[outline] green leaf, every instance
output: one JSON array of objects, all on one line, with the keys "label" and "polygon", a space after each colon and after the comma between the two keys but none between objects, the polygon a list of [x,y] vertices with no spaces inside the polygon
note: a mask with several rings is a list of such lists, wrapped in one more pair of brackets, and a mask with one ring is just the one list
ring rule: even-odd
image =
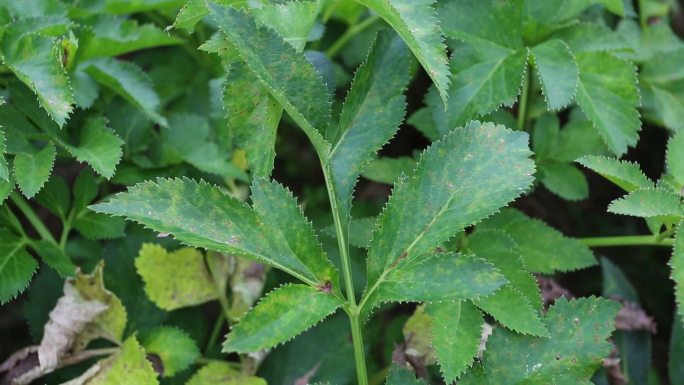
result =
[{"label": "green leaf", "polygon": [[646,218],[657,217],[666,217],[670,216],[679,217],[684,217],[684,208],[681,203],[681,196],[675,193],[670,190],[658,187],[654,188],[651,187],[638,189],[631,192],[625,196],[612,202],[608,208],[608,212],[618,214],[642,217]]},{"label": "green leaf", "polygon": [[432,108],[434,120],[440,133],[445,134],[453,128],[497,109],[502,105],[513,106],[523,83],[524,70],[527,60],[527,49],[516,50],[491,44],[461,44],[456,47],[459,53],[453,56],[450,63],[454,76],[454,82],[449,91],[449,101],[445,110],[434,92],[428,92],[425,102]]},{"label": "green leaf", "polygon": [[54,269],[63,277],[73,276],[76,271],[76,267],[72,262],[68,255],[56,244],[54,242],[43,239],[38,241],[33,242],[31,246],[46,264]]},{"label": "green leaf", "polygon": [[89,61],[84,64],[86,72],[97,81],[143,111],[148,118],[157,123],[163,126],[167,125],[166,119],[160,115],[160,102],[159,97],[153,87],[152,82],[146,74],[134,63],[110,58],[102,58]]},{"label": "green leaf", "polygon": [[416,260],[399,267],[391,269],[385,273],[366,302],[370,306],[389,301],[400,302],[423,302],[465,299],[475,299],[492,294],[504,284],[506,280],[495,267],[484,260],[459,254],[443,253],[445,254],[424,255]]},{"label": "green leaf", "polygon": [[304,56],[296,51],[273,30],[257,27],[252,17],[240,11],[215,4],[209,3],[210,12],[223,34],[228,38],[242,58],[272,95],[304,131],[320,154],[328,154],[330,145],[321,134],[327,126],[330,115],[330,97],[325,86],[316,70]]},{"label": "green leaf", "polygon": [[36,199],[39,203],[61,219],[63,220],[67,218],[71,204],[71,198],[69,188],[65,179],[58,175],[53,175],[48,181],[40,192],[36,195]]},{"label": "green leaf", "polygon": [[522,14],[520,5],[511,2],[494,0],[475,1],[471,0],[453,0],[446,2],[440,2],[438,10],[446,36],[452,38],[483,46],[492,45],[514,49],[522,47]]},{"label": "green leaf", "polygon": [[566,162],[544,161],[539,163],[540,179],[546,188],[555,194],[566,200],[575,201],[586,199],[589,194],[589,188],[588,183],[582,171],[573,165]]},{"label": "green leaf", "polygon": [[[189,32],[193,32],[195,27],[205,16],[209,15],[209,11],[206,0],[188,0],[180,10],[173,24],[173,28],[181,28],[185,29]],[[214,3],[224,5],[237,5],[244,2],[244,0],[216,0]]]},{"label": "green leaf", "polygon": [[144,347],[147,353],[156,355],[160,358],[162,365],[161,377],[171,377],[191,366],[200,355],[200,352],[195,341],[183,331],[174,327],[162,326],[144,335],[141,339],[141,343]]},{"label": "green leaf", "polygon": [[365,178],[378,183],[392,184],[398,180],[402,174],[410,174],[417,162],[411,157],[400,157],[396,158],[384,157],[374,159],[370,162],[361,175]]},{"label": "green leaf", "polygon": [[165,310],[169,311],[184,307],[198,305],[218,298],[218,294],[210,274],[206,267],[203,255],[197,250],[190,248],[184,248],[169,253],[160,245],[145,243],[142,247],[135,261],[136,270],[145,283],[145,293],[157,306]]},{"label": "green leaf", "polygon": [[266,381],[257,377],[243,375],[235,369],[227,362],[213,361],[202,367],[185,385],[214,385],[218,384],[227,385],[267,385]]},{"label": "green leaf", "polygon": [[611,345],[607,340],[614,328],[614,319],[620,307],[617,303],[605,299],[583,298],[569,302],[561,296],[548,311],[543,321],[551,334],[551,338],[544,338],[520,335],[502,328],[495,329],[488,341],[482,364],[469,371],[458,383],[464,385],[484,384],[492,385],[525,384],[535,385],[550,384],[563,385],[590,384],[589,380],[594,371],[601,366],[602,359],[610,353]]},{"label": "green leaf", "polygon": [[455,129],[441,141],[436,142],[423,153],[414,173],[408,178],[399,180],[385,209],[378,220],[378,226],[369,249],[368,260],[368,294],[376,290],[383,282],[389,273],[401,274],[401,270],[412,263],[417,269],[420,263],[415,263],[423,254],[428,253],[462,229],[487,217],[512,201],[531,185],[534,164],[529,158],[528,137],[526,133],[513,132],[502,126],[474,122],[465,127]]},{"label": "green leaf", "polygon": [[55,147],[52,143],[48,143],[44,148],[34,153],[24,153],[16,155],[14,161],[14,173],[18,187],[26,197],[30,198],[37,194],[43,187],[50,177],[55,159],[56,155]]},{"label": "green leaf", "polygon": [[572,101],[576,92],[579,75],[576,61],[569,47],[563,41],[556,39],[550,39],[530,49],[540,79],[542,89],[547,105],[550,110],[557,110],[565,107]]},{"label": "green leaf", "polygon": [[651,188],[655,186],[649,178],[645,176],[638,164],[628,161],[600,156],[586,156],[577,160],[578,163],[596,172],[613,183],[620,187],[625,191],[630,192],[640,188]]},{"label": "green leaf", "polygon": [[82,170],[75,180],[73,186],[73,209],[76,215],[80,215],[82,211],[86,208],[88,204],[96,198],[98,194],[98,187],[97,182],[93,173],[91,170],[86,168],[87,169]]},{"label": "green leaf", "polygon": [[2,128],[0,128],[0,181],[9,182],[10,175],[8,165],[4,155],[6,151],[6,145],[5,134]]},{"label": "green leaf", "polygon": [[669,263],[671,270],[671,278],[675,283],[675,298],[680,317],[684,317],[684,292],[684,221],[679,223],[677,233],[671,259]]},{"label": "green leaf", "polygon": [[159,232],[173,234],[178,240],[194,246],[250,258],[282,270],[314,286],[323,286],[331,277],[318,277],[301,260],[304,256],[295,255],[287,241],[282,235],[271,236],[273,229],[266,228],[255,212],[246,204],[229,196],[223,191],[204,182],[197,183],[188,179],[158,179],[157,183],[145,182],[129,188],[129,192],[117,194],[106,203],[90,206],[93,210],[134,220]]},{"label": "green leaf", "polygon": [[564,27],[554,32],[551,38],[561,40],[566,43],[574,54],[578,54],[588,52],[597,52],[620,51],[628,50],[629,46],[627,41],[621,33],[616,33],[603,24],[586,22],[577,22]]},{"label": "green leaf", "polygon": [[97,57],[116,57],[127,53],[150,48],[180,44],[184,41],[166,33],[152,24],[139,25],[137,21],[105,14],[101,14],[88,21],[88,25],[92,28],[92,35],[86,37],[84,43],[79,44],[79,60],[83,61]]},{"label": "green leaf", "polygon": [[404,367],[402,367],[395,363],[393,363],[390,368],[387,378],[386,385],[423,385],[426,383],[421,379],[416,379],[416,376],[414,372]]},{"label": "green leaf", "polygon": [[329,165],[331,169],[343,225],[349,223],[353,190],[359,175],[376,152],[395,135],[405,115],[406,101],[403,92],[409,81],[410,54],[404,43],[389,31],[383,31],[378,36],[366,60],[358,69],[350,91],[345,101],[339,120],[339,125],[330,155]]},{"label": "green leaf", "polygon": [[539,318],[539,313],[542,307],[541,294],[535,278],[526,269],[520,256],[516,251],[517,246],[513,240],[502,231],[485,230],[478,230],[467,238],[467,248],[478,256],[485,259],[499,269],[508,282],[501,289],[490,295],[473,301],[475,305],[491,315],[502,324],[508,328],[520,333],[541,336],[548,336],[548,332]]},{"label": "green leaf", "polygon": [[254,211],[262,224],[267,228],[269,237],[278,239],[278,243],[286,245],[292,255],[298,259],[303,269],[309,272],[310,276],[320,282],[322,287],[338,292],[339,288],[339,280],[337,272],[325,253],[317,238],[311,225],[305,217],[301,208],[290,191],[278,183],[261,178],[256,178],[252,185],[252,197]]},{"label": "green leaf", "polygon": [[446,302],[428,304],[425,309],[426,313],[430,315],[430,334],[432,338],[432,346],[437,357],[442,375],[446,383],[453,383],[473,362],[478,353],[484,322],[482,313],[474,306],[464,301]]},{"label": "green leaf", "polygon": [[667,147],[667,170],[674,178],[680,186],[684,186],[684,130],[681,130],[669,139]]},{"label": "green leaf", "polygon": [[371,9],[383,18],[401,37],[414,54],[432,80],[445,104],[448,98],[447,92],[449,87],[450,77],[447,60],[446,46],[444,45],[442,33],[436,13],[433,7],[434,0],[356,0],[360,3]]},{"label": "green leaf", "polygon": [[597,52],[595,53],[582,53],[577,55],[577,61],[580,72],[578,87],[576,98],[578,105],[597,129],[612,152],[619,156],[625,153],[628,147],[634,147],[638,139],[641,125],[637,108],[639,104],[639,97],[635,66],[631,63],[618,58],[608,53]]},{"label": "green leaf", "polygon": [[32,277],[38,266],[37,262],[26,252],[24,241],[5,230],[0,230],[0,305],[8,302],[26,289]]},{"label": "green leaf", "polygon": [[240,353],[253,352],[273,347],[290,339],[311,327],[334,312],[343,304],[342,300],[323,290],[300,284],[289,284],[280,287],[267,295],[232,328],[223,346],[223,352],[236,352]]},{"label": "green leaf", "polygon": [[[376,217],[368,217],[364,218],[352,218],[349,224],[348,239],[349,244],[363,249],[367,249],[372,239],[377,219]],[[334,224],[321,229],[321,232],[326,235],[332,238],[336,238],[337,236]]]},{"label": "green leaf", "polygon": [[266,27],[274,29],[283,39],[295,48],[299,52],[301,52],[309,39],[310,33],[319,13],[321,6],[321,2],[317,0],[312,1],[295,1],[279,3],[272,3],[266,2],[263,6],[254,8],[253,11],[255,18]]},{"label": "green leaf", "polygon": [[65,143],[61,143],[78,161],[87,163],[99,174],[109,179],[113,176],[117,165],[121,161],[122,153],[123,140],[107,126],[107,120],[101,117],[87,120],[85,124],[80,131],[80,137],[78,145],[70,145]]},{"label": "green leaf", "polygon": [[112,356],[99,361],[93,368],[96,368],[94,374],[92,369],[87,371],[75,381],[81,380],[83,381],[76,384],[93,385],[117,385],[126,384],[155,385],[159,384],[156,373],[153,368],[151,363],[146,357],[146,352],[140,345],[134,336],[127,339],[123,344],[120,351]]},{"label": "green leaf", "polygon": [[120,237],[124,236],[125,226],[125,221],[121,218],[113,217],[98,213],[89,211],[83,211],[75,217],[73,224],[74,228],[84,237],[91,240],[100,240],[120,238]]},{"label": "green leaf", "polygon": [[60,48],[53,38],[37,34],[26,34],[15,40],[7,36],[2,41],[2,54],[4,63],[9,67],[12,72],[37,95],[40,104],[60,127],[64,126],[73,109],[74,99],[72,91],[69,86],[66,72],[62,65]]},{"label": "green leaf", "polygon": [[[640,74],[640,81],[643,85],[646,98],[651,92],[654,106],[650,106],[647,99],[645,103],[649,109],[653,109],[657,115],[668,128],[679,131],[684,127],[684,114],[681,110],[684,106],[684,94],[681,90],[681,85],[684,80],[684,74],[679,65],[684,59],[684,50],[680,46],[669,52],[658,52],[643,63],[643,68]],[[643,42],[642,45],[653,48],[654,42]],[[666,37],[659,37],[658,42],[667,41]],[[677,44],[681,44],[680,40],[676,39]]]},{"label": "green leaf", "polygon": [[577,240],[565,237],[559,232],[538,219],[529,218],[519,211],[512,209],[507,209],[478,226],[478,229],[497,229],[506,232],[518,246],[518,250],[522,257],[525,265],[530,271],[535,273],[550,274],[556,271],[571,271],[595,265],[597,262],[590,249]]}]

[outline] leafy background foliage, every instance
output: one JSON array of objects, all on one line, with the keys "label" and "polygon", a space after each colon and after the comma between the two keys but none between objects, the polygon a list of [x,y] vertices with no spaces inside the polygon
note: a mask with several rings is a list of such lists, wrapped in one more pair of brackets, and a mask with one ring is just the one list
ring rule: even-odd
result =
[{"label": "leafy background foliage", "polygon": [[99,384],[382,384],[684,384],[684,114],[684,13],[674,0],[566,0],[215,0],[10,0],[0,3],[0,357],[0,383]]}]

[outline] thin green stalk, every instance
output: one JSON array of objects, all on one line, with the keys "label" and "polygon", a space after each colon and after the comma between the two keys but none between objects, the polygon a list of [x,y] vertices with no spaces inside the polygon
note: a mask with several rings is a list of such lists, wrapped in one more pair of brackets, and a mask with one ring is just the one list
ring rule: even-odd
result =
[{"label": "thin green stalk", "polygon": [[220,312],[217,317],[209,339],[207,344],[205,348],[205,354],[207,354],[216,344],[218,340],[220,332],[222,328],[223,324],[226,320],[226,316],[224,312]]},{"label": "thin green stalk", "polygon": [[333,57],[356,35],[372,25],[380,19],[379,15],[374,15],[365,19],[361,22],[350,27],[346,30],[344,34],[339,37],[325,52],[328,57]]},{"label": "thin green stalk", "polygon": [[35,229],[42,238],[47,240],[53,243],[57,244],[55,239],[50,232],[27,202],[17,193],[13,192],[10,196],[10,198],[15,205],[22,213]]},{"label": "thin green stalk", "polygon": [[659,235],[644,235],[642,236],[623,236],[601,237],[579,238],[582,243],[590,247],[608,247],[631,246],[659,246],[672,247],[674,244],[674,238],[669,238],[659,239]]},{"label": "thin green stalk", "polygon": [[357,368],[358,385],[368,385],[368,378],[365,358],[365,354],[359,314],[357,313],[350,316],[351,329],[355,360],[356,370]]},{"label": "thin green stalk", "polygon": [[517,118],[517,130],[522,131],[526,130],[528,106],[528,101],[530,90],[530,80],[531,72],[528,64],[525,68],[524,78],[522,88],[520,99],[518,107]]}]

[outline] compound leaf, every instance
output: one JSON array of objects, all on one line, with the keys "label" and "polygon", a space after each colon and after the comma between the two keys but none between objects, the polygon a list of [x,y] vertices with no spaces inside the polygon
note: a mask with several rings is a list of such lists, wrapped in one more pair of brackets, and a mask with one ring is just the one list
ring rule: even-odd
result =
[{"label": "compound leaf", "polygon": [[183,248],[169,253],[160,245],[145,243],[142,247],[135,261],[136,270],[145,283],[145,293],[157,306],[165,310],[169,311],[184,307],[198,305],[218,298],[218,294],[201,252],[191,248]]},{"label": "compound leaf", "polygon": [[143,111],[148,118],[157,123],[163,126],[167,125],[166,119],[160,114],[160,101],[158,96],[149,77],[138,66],[131,62],[123,61],[111,58],[100,58],[89,61],[85,64],[86,72],[97,81]]},{"label": "compound leaf", "polygon": [[506,232],[518,246],[518,250],[522,257],[524,263],[528,270],[535,273],[549,274],[557,271],[571,271],[595,265],[597,261],[589,248],[577,240],[565,237],[561,233],[539,220],[527,217],[522,213],[514,209],[507,209],[478,226],[478,229],[497,229]]},{"label": "compound leaf", "polygon": [[464,301],[432,303],[426,306],[425,311],[430,317],[430,332],[433,348],[440,366],[440,370],[446,383],[453,383],[473,362],[478,353],[484,322],[482,313],[473,305]]},{"label": "compound leaf", "polygon": [[541,81],[542,91],[545,97],[548,108],[552,110],[558,110],[568,105],[572,100],[576,92],[579,73],[575,59],[567,44],[560,40],[556,39],[551,39],[531,48],[530,52],[533,56],[537,72]]},{"label": "compound leaf", "polygon": [[614,319],[620,307],[618,303],[600,298],[583,298],[569,302],[561,296],[549,309],[543,321],[551,334],[551,338],[546,338],[520,335],[502,328],[497,328],[489,338],[482,364],[467,373],[458,383],[465,385],[486,384],[490,385],[517,384],[523,383],[532,385],[551,384],[564,385],[591,384],[589,380],[594,371],[601,366],[602,359],[610,353],[611,345],[607,340],[614,328]]},{"label": "compound leaf", "polygon": [[371,9],[383,18],[401,37],[414,54],[432,80],[445,104],[448,98],[448,91],[450,79],[446,49],[443,40],[442,31],[433,6],[434,0],[356,0]]},{"label": "compound leaf", "polygon": [[26,252],[23,241],[6,230],[0,230],[0,304],[7,303],[26,288],[38,266],[37,262]]},{"label": "compound leaf", "polygon": [[651,188],[655,186],[649,178],[645,176],[638,164],[618,159],[600,156],[589,155],[578,159],[577,162],[599,174],[624,190],[630,192],[640,188]]},{"label": "compound leaf", "polygon": [[39,192],[50,177],[56,156],[56,151],[53,143],[48,143],[44,148],[34,153],[23,153],[15,155],[14,164],[14,173],[18,187],[26,197],[31,198]]},{"label": "compound leaf", "polygon": [[596,128],[611,151],[619,156],[625,153],[628,147],[634,146],[638,140],[641,123],[637,109],[639,102],[639,95],[637,87],[636,71],[633,64],[605,52],[579,53],[577,59],[580,74],[576,99],[579,106]]},{"label": "compound leaf", "polygon": [[272,229],[266,228],[252,208],[240,201],[227,195],[224,191],[205,182],[198,183],[188,179],[159,179],[155,182],[144,182],[130,188],[127,193],[117,194],[107,202],[91,206],[93,210],[134,220],[159,232],[172,234],[179,240],[193,246],[252,258],[280,269],[314,286],[323,286],[330,277],[317,277],[312,272],[292,250],[284,237],[271,235]]},{"label": "compound leaf", "polygon": [[612,202],[608,207],[608,211],[612,213],[626,215],[648,218],[653,217],[664,217],[669,216],[684,217],[684,208],[681,203],[681,196],[668,189],[658,187],[654,188],[651,187],[638,189],[631,192],[625,196]]},{"label": "compound leaf", "polygon": [[278,288],[267,295],[232,328],[223,346],[223,352],[236,352],[240,353],[253,352],[273,347],[290,339],[308,329],[331,314],[343,304],[342,300],[326,291],[300,284],[288,284]]},{"label": "compound leaf", "polygon": [[148,354],[155,354],[160,358],[162,365],[162,377],[171,377],[187,368],[194,363],[196,359],[200,356],[200,352],[195,341],[186,332],[174,327],[162,326],[144,335],[141,339],[141,343]]},{"label": "compound leaf", "polygon": [[403,92],[409,81],[410,54],[402,40],[388,30],[379,34],[368,57],[358,70],[340,116],[337,138],[331,151],[329,161],[342,217],[342,223],[346,225],[350,219],[352,192],[361,171],[379,149],[393,137],[402,122],[405,114],[406,102]]},{"label": "compound leaf", "polygon": [[378,288],[390,272],[400,270],[412,263],[423,254],[427,253],[465,227],[485,218],[513,200],[530,186],[535,165],[529,158],[528,135],[521,132],[514,132],[491,123],[473,122],[467,126],[455,129],[442,140],[433,144],[423,153],[415,171],[411,177],[398,181],[391,197],[378,221],[378,225],[369,249],[368,264],[368,292],[372,292]]}]

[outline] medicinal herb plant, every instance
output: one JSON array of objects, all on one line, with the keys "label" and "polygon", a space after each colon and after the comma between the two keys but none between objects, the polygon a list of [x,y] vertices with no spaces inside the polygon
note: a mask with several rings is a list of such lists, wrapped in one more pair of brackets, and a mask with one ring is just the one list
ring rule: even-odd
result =
[{"label": "medicinal herb plant", "polygon": [[[430,384],[684,384],[684,236],[684,76],[684,44],[668,23],[682,12],[668,1],[576,0],[6,0],[0,3],[0,319],[9,327],[2,335],[0,384],[322,384],[397,385]],[[669,266],[649,265],[656,272],[665,269],[674,283],[675,315],[667,282],[664,293],[635,284],[613,260],[595,255],[591,248],[627,246],[672,251]],[[671,325],[669,359],[650,347],[664,332],[639,304],[658,302],[657,323]],[[560,223],[583,223],[589,237],[571,238],[537,217]],[[598,230],[604,212],[645,219],[640,223],[622,216]],[[583,214],[607,195],[594,186],[616,194],[595,213]],[[638,151],[659,142],[664,154]],[[556,275],[573,286],[569,291],[552,278]],[[660,162],[655,168],[626,159]]]}]

